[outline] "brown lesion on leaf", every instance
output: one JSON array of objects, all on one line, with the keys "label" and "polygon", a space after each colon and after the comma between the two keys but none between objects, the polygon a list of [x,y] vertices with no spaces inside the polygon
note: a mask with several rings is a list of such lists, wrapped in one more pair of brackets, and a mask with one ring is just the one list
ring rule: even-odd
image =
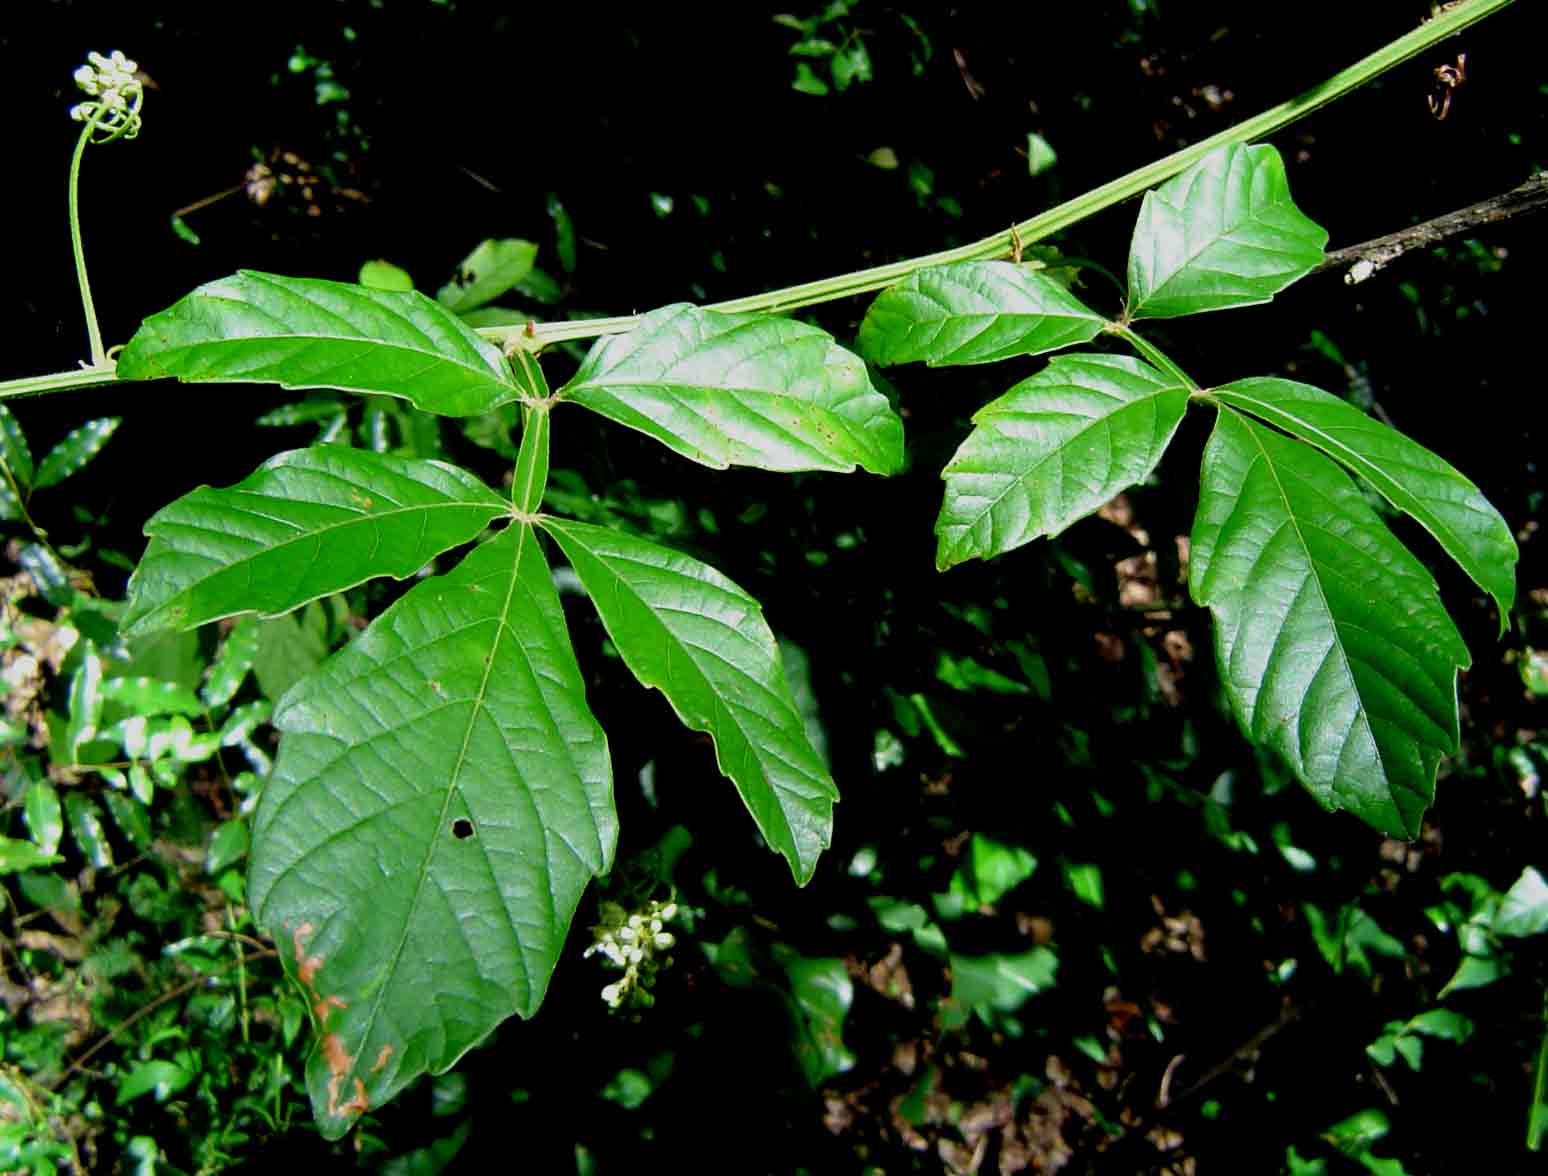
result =
[{"label": "brown lesion on leaf", "polygon": [[[353,1078],[354,1095],[340,1102],[341,1089],[354,1063],[339,1034],[331,1032],[323,1035],[320,1042],[321,1053],[330,1075],[328,1083],[328,1115],[333,1116],[362,1114],[369,1109],[370,1103],[364,1082],[358,1075]],[[306,941],[317,929],[309,922],[302,922],[292,931],[292,942],[299,980],[310,992],[314,1000],[312,1011],[320,1029],[324,1027],[333,1010],[348,1008],[347,1002],[336,995],[324,995],[317,990],[315,983],[317,973],[324,963],[323,957],[306,955]],[[384,1044],[371,1071],[373,1075],[385,1066],[393,1051],[393,1045]]]},{"label": "brown lesion on leaf", "polygon": [[295,959],[298,966],[298,978],[303,985],[313,989],[316,974],[323,964],[323,958],[319,956],[307,956],[304,942],[316,929],[310,922],[303,922],[296,927],[292,936]]},{"label": "brown lesion on leaf", "polygon": [[335,995],[328,995],[318,999],[313,1006],[313,1013],[319,1024],[324,1024],[333,1009],[347,1009],[347,1003],[341,998]]},{"label": "brown lesion on leaf", "polygon": [[358,1077],[354,1079],[356,1092],[351,1099],[339,1106],[336,1113],[342,1115],[361,1114],[368,1110],[370,1105],[365,1086],[362,1080]]},{"label": "brown lesion on leaf", "polygon": [[324,1036],[321,1043],[323,1056],[331,1075],[328,1085],[328,1115],[333,1116],[359,1114],[369,1109],[369,1101],[363,1080],[357,1075],[354,1079],[355,1095],[342,1103],[339,1100],[341,1086],[353,1063],[338,1034],[331,1033]]}]

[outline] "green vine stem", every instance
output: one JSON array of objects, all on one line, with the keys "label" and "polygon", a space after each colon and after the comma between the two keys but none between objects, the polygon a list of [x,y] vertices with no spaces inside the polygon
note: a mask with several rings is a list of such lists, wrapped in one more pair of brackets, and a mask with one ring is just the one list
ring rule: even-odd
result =
[{"label": "green vine stem", "polygon": [[73,254],[89,339],[90,351],[93,367],[106,366],[106,355],[91,293],[80,227],[79,206],[79,176],[85,150],[99,124],[96,113],[86,120],[73,153],[69,174],[68,189],[68,216]]},{"label": "green vine stem", "polygon": [[1112,323],[1104,330],[1122,339],[1151,364],[1174,378],[1189,390],[1190,394],[1200,392],[1199,385],[1177,364],[1156,346],[1123,323]]},{"label": "green vine stem", "polygon": [[[1510,5],[1515,0],[1464,0],[1309,90],[1250,119],[1087,192],[1004,231],[963,246],[756,295],[712,304],[708,309],[724,312],[783,312],[885,288],[919,269],[956,262],[1010,257],[1015,249],[1063,230],[1100,211],[1135,196],[1182,171],[1219,146],[1262,138],[1290,125],[1442,41]],[[639,315],[483,329],[481,334],[511,349],[626,332],[638,325]]]},{"label": "green vine stem", "polygon": [[[876,267],[711,305],[708,309],[739,313],[784,312],[885,288],[919,269],[960,261],[1010,257],[1016,248],[1063,230],[1100,211],[1135,196],[1178,173],[1219,146],[1261,138],[1286,127],[1450,37],[1509,6],[1515,0],[1462,0],[1317,86],[1246,121],[1127,174],[994,235],[966,245]],[[640,315],[480,329],[480,333],[511,352],[534,350],[553,343],[627,332],[639,324]],[[116,377],[104,354],[99,354],[100,340],[94,339],[94,365],[82,370],[0,382],[0,400],[110,382]],[[95,331],[77,236],[77,259],[91,330]],[[78,144],[72,175],[72,201],[81,148]]]}]

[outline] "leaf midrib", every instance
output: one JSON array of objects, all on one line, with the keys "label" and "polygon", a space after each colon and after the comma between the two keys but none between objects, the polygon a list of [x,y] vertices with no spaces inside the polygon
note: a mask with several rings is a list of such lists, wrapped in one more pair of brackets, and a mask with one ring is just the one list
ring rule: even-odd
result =
[{"label": "leaf midrib", "polygon": [[[266,556],[319,537],[323,537],[347,527],[362,526],[377,520],[390,519],[397,516],[443,509],[456,509],[480,508],[492,511],[491,520],[509,509],[503,501],[495,503],[478,503],[467,499],[419,506],[401,507],[322,526],[280,541],[256,553],[222,565],[214,572],[191,582],[179,590],[176,595],[152,612],[145,614],[146,618],[161,614],[183,600],[194,590],[220,575],[234,569],[247,567]],[[229,538],[229,534],[200,523],[168,520],[165,526],[208,531]],[[292,606],[298,608],[328,593],[324,593]],[[260,516],[275,522],[288,522],[288,520]],[[160,530],[151,533],[153,538],[160,538]],[[139,620],[129,623],[140,624]],[[213,617],[206,620],[221,619]]]},{"label": "leaf midrib", "polygon": [[[724,713],[741,738],[743,744],[751,753],[766,786],[775,794],[788,790],[779,788],[772,779],[759,752],[759,743],[750,738],[747,731],[737,719],[730,704],[724,703],[695,654],[699,648],[686,641],[661,620],[656,621],[693,666],[702,688],[708,693],[715,707]],[[545,524],[549,529],[562,532],[581,547],[613,577],[616,593],[626,593],[638,608],[652,616],[657,611],[615,570],[614,563],[583,539],[565,527],[560,520],[546,519]],[[775,800],[774,810],[799,866],[801,854],[796,832],[782,806]],[[766,694],[768,690],[745,672],[734,666],[721,655],[715,655]],[[670,695],[658,684],[652,683],[649,688],[657,690],[671,702]],[[798,766],[788,760],[781,759],[789,767],[794,769]],[[720,748],[718,739],[715,745],[718,753]]]},{"label": "leaf midrib", "polygon": [[[413,896],[402,921],[402,930],[366,1018],[362,1023],[360,1034],[362,1043],[368,1041],[391,984],[391,978],[396,975],[424,892],[434,858],[441,843],[440,832],[444,827],[453,798],[459,790],[459,782],[477,721],[483,709],[498,650],[509,628],[508,620],[518,581],[525,546],[533,530],[530,524],[516,522],[511,525],[520,527],[515,554],[511,562],[505,597],[496,619],[496,634],[490,648],[468,718],[460,748],[446,787],[440,811],[427,843],[414,884]],[[357,1068],[360,1060],[358,1055],[350,1060],[351,1069]]]},{"label": "leaf midrib", "polygon": [[[1346,676],[1354,683],[1350,654],[1345,647],[1344,641],[1309,546],[1273,459],[1249,423],[1244,422],[1247,426],[1245,430],[1258,454],[1267,469],[1282,503],[1288,524],[1294,532],[1298,546],[1308,569],[1308,580],[1313,584],[1332,633],[1331,650],[1336,648]],[[1356,684],[1354,694],[1357,700],[1359,721],[1382,767],[1383,784],[1387,787],[1388,799],[1400,822],[1406,827],[1406,821],[1392,796],[1393,776],[1370,724],[1368,708],[1362,693]],[[1347,730],[1339,757],[1340,763],[1347,748],[1349,736]],[[1331,790],[1337,791],[1337,778],[1327,781]],[[1257,710],[1256,696],[1253,702]]]},{"label": "leaf midrib", "polygon": [[[1021,472],[1010,476],[1001,490],[982,511],[972,517],[970,521],[957,526],[959,532],[973,529],[997,508],[1016,487],[1024,485],[1043,465],[1061,455],[1063,451],[1100,426],[1108,425],[1128,409],[1149,404],[1166,392],[1181,388],[1181,385],[1169,385],[1127,401],[1093,389],[1079,388],[1081,392],[1108,396],[1122,401],[1115,409],[1103,415],[1086,419],[1089,423],[1070,435]],[[1067,419],[1077,415],[1067,412],[1028,415],[1044,415]]]}]

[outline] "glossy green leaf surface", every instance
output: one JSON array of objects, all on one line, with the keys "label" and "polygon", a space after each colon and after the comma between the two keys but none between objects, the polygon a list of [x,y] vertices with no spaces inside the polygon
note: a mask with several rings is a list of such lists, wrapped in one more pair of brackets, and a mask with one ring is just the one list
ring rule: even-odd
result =
[{"label": "glossy green leaf surface", "polygon": [[1276,750],[1321,804],[1349,810],[1384,832],[1414,837],[1433,794],[1437,762],[1458,745],[1456,674],[1470,663],[1468,652],[1443,606],[1430,573],[1391,535],[1345,472],[1315,449],[1274,432],[1227,408],[1222,408],[1203,460],[1200,501],[1191,536],[1190,587],[1195,600],[1213,610],[1221,680],[1238,718],[1253,741]]},{"label": "glossy green leaf surface", "polygon": [[311,993],[321,1039],[308,1064],[307,1081],[320,1127],[329,1139],[341,1136],[365,1109],[379,1107],[421,1073],[444,1070],[512,1013],[531,1015],[541,1000],[586,882],[609,867],[617,834],[606,739],[587,707],[559,602],[530,524],[513,524],[447,574],[422,582],[380,616],[367,631],[287,693],[273,720],[285,738],[256,816],[248,888],[256,918],[279,942],[287,967]]},{"label": "glossy green leaf surface", "polygon": [[946,493],[935,530],[938,537],[937,566],[943,569],[972,558],[991,558],[1043,536],[1054,536],[1080,518],[1097,510],[1117,492],[1147,477],[1155,467],[1187,409],[1188,390],[1150,366],[1130,357],[1080,355],[1055,358],[1042,372],[1018,384],[974,414],[974,428],[943,472]]},{"label": "glossy green leaf surface", "polygon": [[453,279],[437,291],[437,301],[448,309],[459,314],[473,310],[500,296],[522,281],[532,269],[537,253],[537,244],[519,239],[487,239],[479,244],[458,266]]},{"label": "glossy green leaf surface", "polygon": [[124,632],[134,635],[169,627],[186,628],[242,612],[276,615],[379,575],[407,578],[440,552],[474,538],[488,523],[509,510],[505,500],[467,472],[438,462],[411,460],[334,445],[277,454],[241,483],[226,489],[200,487],[159,511],[144,527],[151,541],[130,582]]},{"label": "glossy green leaf surface", "polygon": [[541,524],[555,539],[589,593],[611,639],[631,671],[644,684],[661,690],[686,726],[712,736],[720,769],[732,780],[768,844],[787,859],[798,883],[810,880],[819,855],[830,844],[836,787],[809,741],[783,671],[778,648],[756,601],[716,570],[689,557],[626,534],[588,524],[545,517]]},{"label": "glossy green leaf surface", "polygon": [[401,397],[428,412],[451,416],[473,416],[523,396],[498,349],[486,342],[446,308],[417,293],[372,290],[357,285],[244,271],[203,285],[166,310],[146,320],[118,358],[118,375],[126,380],[172,377],[185,381],[272,382],[287,388],[328,388]]},{"label": "glossy green leaf surface", "polygon": [[38,462],[33,484],[33,489],[40,489],[60,483],[88,464],[101,450],[119,426],[121,418],[96,418],[73,430]]},{"label": "glossy green leaf surface", "polygon": [[1032,355],[1091,340],[1101,331],[1106,321],[1045,274],[1007,261],[974,261],[921,269],[881,293],[868,310],[859,330],[858,347],[863,356],[882,366],[923,360],[930,366],[984,363],[1021,355]]},{"label": "glossy green leaf surface", "polygon": [[1128,264],[1129,311],[1132,318],[1163,318],[1265,302],[1320,263],[1328,233],[1298,210],[1290,198],[1283,162],[1274,147],[1234,144],[1213,151],[1188,170],[1145,195],[1134,232]]},{"label": "glossy green leaf surface", "polygon": [[1257,378],[1235,382],[1209,391],[1210,398],[1243,410],[1315,446],[1364,479],[1390,503],[1418,520],[1479,586],[1495,598],[1504,631],[1515,595],[1516,542],[1507,523],[1470,480],[1428,449],[1335,396],[1312,386],[1278,378]]},{"label": "glossy green leaf surface", "polygon": [[863,362],[818,328],[779,317],[722,314],[679,303],[650,312],[632,332],[599,339],[560,396],[653,437],[687,458],[719,470],[735,464],[779,471],[816,470],[849,471],[858,466],[879,475],[897,471],[903,460],[903,426],[882,395],[872,387]]}]

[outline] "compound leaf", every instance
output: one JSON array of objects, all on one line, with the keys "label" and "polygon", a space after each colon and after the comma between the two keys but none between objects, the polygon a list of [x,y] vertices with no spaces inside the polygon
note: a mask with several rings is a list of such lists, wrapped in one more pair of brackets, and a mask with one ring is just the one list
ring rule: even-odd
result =
[{"label": "compound leaf", "polygon": [[144,527],[151,541],[130,582],[124,632],[139,635],[161,628],[187,628],[249,610],[270,617],[377,576],[408,577],[440,552],[474,538],[489,522],[510,509],[503,499],[467,472],[439,462],[407,459],[334,445],[279,453],[238,485],[224,489],[200,487],[157,512]]},{"label": "compound leaf", "polygon": [[1243,410],[1319,448],[1365,480],[1387,500],[1422,524],[1480,588],[1495,597],[1503,633],[1515,595],[1516,542],[1507,523],[1470,480],[1428,449],[1335,396],[1309,385],[1276,378],[1253,378],[1210,390],[1210,398]]},{"label": "compound leaf", "polygon": [[365,1109],[379,1107],[421,1073],[443,1071],[511,1014],[531,1015],[540,1003],[584,886],[611,864],[617,833],[606,738],[587,707],[559,601],[530,524],[517,523],[469,554],[453,572],[420,583],[283,699],[273,719],[285,738],[255,819],[249,890],[258,921],[277,939],[288,971],[309,991],[321,1039],[307,1066],[307,1084],[323,1135],[337,1139]]},{"label": "compound leaf", "polygon": [[945,495],[936,530],[938,541],[937,565],[943,569],[972,558],[991,558],[1042,536],[1054,536],[1078,519],[1097,510],[1117,492],[1145,478],[1154,469],[1187,409],[1189,390],[1153,368],[1131,357],[1079,355],[1058,357],[1036,375],[1020,383],[975,413],[973,429],[944,471]]},{"label": "compound leaf", "polygon": [[1132,240],[1128,269],[1130,318],[1163,318],[1265,302],[1320,263],[1328,233],[1298,210],[1291,200],[1282,160],[1274,147],[1234,144],[1211,152],[1188,170],[1145,195]]},{"label": "compound leaf", "polygon": [[1190,586],[1194,598],[1214,613],[1216,650],[1225,691],[1251,739],[1278,752],[1324,806],[1347,809],[1384,832],[1414,837],[1433,794],[1437,764],[1458,745],[1457,670],[1469,665],[1469,653],[1441,603],[1432,576],[1388,531],[1345,472],[1315,449],[1261,426],[1231,409],[1222,407],[1203,461],[1200,501],[1191,537]]},{"label": "compound leaf", "polygon": [[650,435],[685,457],[720,470],[736,464],[778,471],[816,470],[851,471],[858,465],[879,475],[898,471],[903,461],[903,426],[882,395],[872,387],[862,361],[815,327],[784,318],[724,314],[678,303],[650,312],[632,332],[600,339],[560,395],[617,422]]},{"label": "compound leaf", "polygon": [[146,320],[119,357],[117,372],[124,379],[175,377],[183,381],[273,382],[287,388],[326,388],[397,396],[428,412],[450,416],[477,415],[532,393],[515,383],[500,352],[442,306],[418,293],[374,290],[355,285],[244,271],[203,285],[166,310]]},{"label": "compound leaf", "polygon": [[784,675],[778,648],[755,600],[714,569],[686,556],[614,530],[546,517],[541,524],[554,537],[595,604],[611,640],[641,683],[661,690],[685,725],[712,736],[721,770],[730,777],[767,842],[787,859],[798,882],[809,881],[821,851],[830,844],[836,787],[809,740]]},{"label": "compound leaf", "polygon": [[1032,355],[1091,340],[1105,327],[1105,320],[1044,274],[1007,261],[972,261],[922,269],[883,291],[871,305],[860,327],[858,348],[869,360],[883,366],[923,360],[930,366],[983,363],[1023,355]]}]

